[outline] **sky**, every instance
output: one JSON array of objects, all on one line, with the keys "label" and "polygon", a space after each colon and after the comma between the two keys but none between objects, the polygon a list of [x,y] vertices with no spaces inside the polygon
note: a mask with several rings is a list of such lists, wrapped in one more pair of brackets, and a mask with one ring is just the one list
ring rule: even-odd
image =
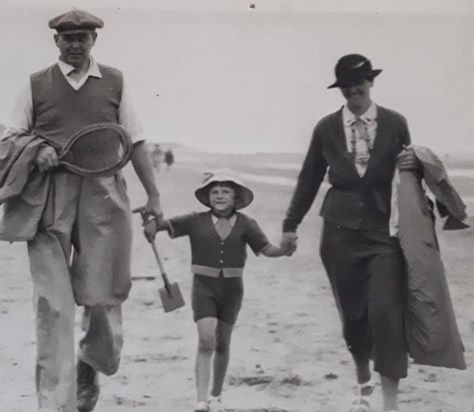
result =
[{"label": "sky", "polygon": [[0,121],[8,124],[14,101],[31,74],[55,62],[59,56],[46,22],[52,17],[74,7],[88,10],[105,20],[105,27],[100,32],[92,54],[98,61],[122,69],[130,89],[149,141],[180,143],[203,151],[222,152],[303,152],[307,148],[313,127],[320,118],[340,108],[344,101],[338,89],[326,89],[334,80],[334,66],[341,55],[357,52],[370,58],[374,67],[383,69],[372,90],[372,98],[378,104],[398,111],[407,117],[413,142],[443,153],[458,152],[474,154],[474,109],[471,98],[474,94],[474,2],[467,0],[452,2],[437,0],[398,1],[254,0],[255,9],[251,9],[247,0],[99,0],[91,1],[47,0],[2,0],[0,11],[2,64],[0,74],[4,81],[0,98]]}]

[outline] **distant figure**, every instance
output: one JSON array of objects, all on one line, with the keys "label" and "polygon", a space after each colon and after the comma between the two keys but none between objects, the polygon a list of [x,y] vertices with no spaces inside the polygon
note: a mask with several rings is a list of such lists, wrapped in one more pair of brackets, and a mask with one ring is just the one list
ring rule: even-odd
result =
[{"label": "distant figure", "polygon": [[154,168],[159,172],[160,171],[161,161],[162,163],[163,152],[160,145],[158,144],[153,144],[153,148],[151,152],[151,155]]},{"label": "distant figure", "polygon": [[167,166],[167,171],[169,171],[171,167],[171,166],[174,162],[174,155],[171,149],[170,149],[166,151],[164,155],[164,160]]}]

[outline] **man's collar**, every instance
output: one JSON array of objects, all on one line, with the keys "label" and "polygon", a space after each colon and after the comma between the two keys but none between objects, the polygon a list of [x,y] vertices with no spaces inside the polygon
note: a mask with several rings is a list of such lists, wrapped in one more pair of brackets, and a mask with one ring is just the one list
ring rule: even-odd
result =
[{"label": "man's collar", "polygon": [[[98,65],[94,58],[91,56],[89,57],[90,61],[89,68],[85,75],[87,77],[92,76],[90,77],[102,78],[102,74],[101,73]],[[66,63],[61,60],[58,60],[58,65],[60,69],[64,76],[67,76],[76,69],[73,66]]]},{"label": "man's collar", "polygon": [[[372,101],[370,105],[365,113],[360,116],[361,120],[368,125],[373,124],[377,119],[377,105]],[[346,104],[344,105],[342,110],[343,122],[344,126],[350,126],[357,120],[357,116],[350,111]]]}]

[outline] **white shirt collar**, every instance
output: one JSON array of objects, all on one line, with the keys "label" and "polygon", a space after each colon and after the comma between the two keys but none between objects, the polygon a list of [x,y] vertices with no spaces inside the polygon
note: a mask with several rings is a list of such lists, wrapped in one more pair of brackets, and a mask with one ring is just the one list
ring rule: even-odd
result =
[{"label": "white shirt collar", "polygon": [[[364,121],[368,125],[373,124],[377,119],[377,105],[372,101],[367,111],[360,116],[360,119]],[[345,104],[342,110],[343,122],[344,126],[351,126],[356,120],[356,115],[352,113]]]},{"label": "white shirt collar", "polygon": [[[231,226],[234,226],[237,216],[234,212],[230,218],[228,218],[229,222],[230,222]],[[218,217],[213,214],[211,214],[213,223],[215,225],[219,219]]]},{"label": "white shirt collar", "polygon": [[[89,68],[83,78],[86,79],[89,77],[93,77],[102,78],[102,74],[101,73],[98,65],[94,58],[91,56],[89,57],[90,61]],[[60,60],[59,59],[58,64],[58,65],[61,71],[66,78],[68,78],[68,76],[71,72],[75,70],[76,69],[72,66]]]}]

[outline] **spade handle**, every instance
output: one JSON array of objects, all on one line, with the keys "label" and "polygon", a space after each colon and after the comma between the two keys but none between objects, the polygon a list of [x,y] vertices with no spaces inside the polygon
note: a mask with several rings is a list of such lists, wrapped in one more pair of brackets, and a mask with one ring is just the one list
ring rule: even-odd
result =
[{"label": "spade handle", "polygon": [[150,243],[156,259],[158,265],[162,276],[165,283],[167,286],[169,283],[169,281],[167,276],[159,254],[155,243],[156,242],[152,241]]},{"label": "spade handle", "polygon": [[164,284],[166,289],[169,295],[170,294],[171,296],[170,284],[166,273],[164,268],[160,257],[155,243],[156,242],[152,241],[150,243],[152,247],[157,263],[159,267]]}]

